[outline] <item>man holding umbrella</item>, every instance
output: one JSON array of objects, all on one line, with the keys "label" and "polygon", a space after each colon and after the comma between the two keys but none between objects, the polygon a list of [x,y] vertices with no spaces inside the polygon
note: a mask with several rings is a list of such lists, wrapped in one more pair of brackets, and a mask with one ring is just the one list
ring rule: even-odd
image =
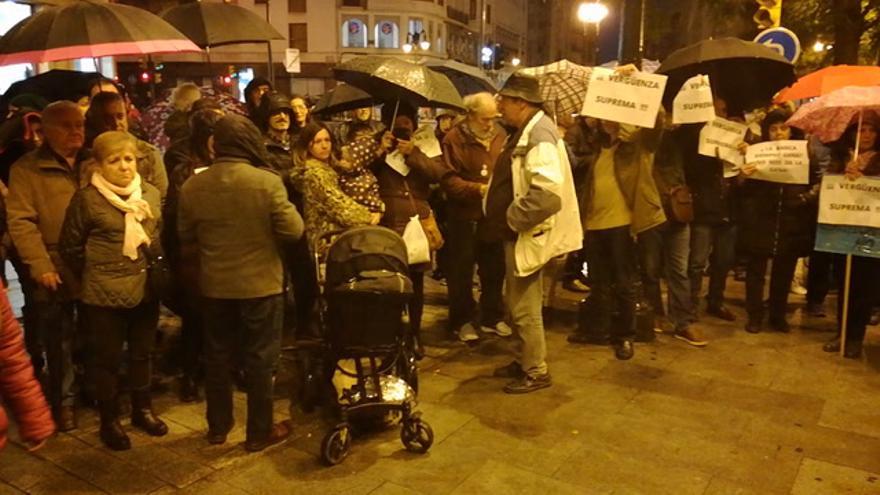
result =
[{"label": "man holding umbrella", "polygon": [[546,361],[546,348],[542,312],[542,267],[553,257],[581,248],[582,232],[570,166],[563,142],[552,120],[543,113],[537,79],[515,72],[498,94],[498,108],[503,120],[515,130],[502,151],[494,168],[484,203],[487,237],[503,242],[506,268],[505,273],[507,304],[511,315],[513,328],[521,343],[517,359],[508,365],[496,370],[494,375],[514,379],[503,388],[506,393],[527,393],[551,386],[551,379]]}]

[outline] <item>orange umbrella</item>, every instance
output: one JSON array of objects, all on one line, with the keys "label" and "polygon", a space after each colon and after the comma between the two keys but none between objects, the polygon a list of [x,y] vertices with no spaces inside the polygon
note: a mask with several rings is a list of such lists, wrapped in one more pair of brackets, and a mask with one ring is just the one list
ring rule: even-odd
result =
[{"label": "orange umbrella", "polygon": [[801,78],[795,83],[779,92],[775,99],[777,103],[794,100],[811,98],[823,95],[846,86],[871,86],[880,85],[880,66],[860,66],[838,65],[825,68],[809,74]]}]

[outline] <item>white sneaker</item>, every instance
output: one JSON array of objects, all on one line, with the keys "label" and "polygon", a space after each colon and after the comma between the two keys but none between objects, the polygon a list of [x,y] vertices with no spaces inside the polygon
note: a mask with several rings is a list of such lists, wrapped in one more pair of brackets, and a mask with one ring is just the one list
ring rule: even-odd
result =
[{"label": "white sneaker", "polygon": [[465,342],[470,342],[474,341],[479,340],[479,336],[475,328],[471,323],[467,323],[460,328],[458,332],[458,336],[460,341]]},{"label": "white sneaker", "polygon": [[493,333],[500,337],[508,337],[512,335],[512,330],[510,326],[503,321],[499,321],[495,327],[483,326],[481,328],[482,331],[488,333]]}]

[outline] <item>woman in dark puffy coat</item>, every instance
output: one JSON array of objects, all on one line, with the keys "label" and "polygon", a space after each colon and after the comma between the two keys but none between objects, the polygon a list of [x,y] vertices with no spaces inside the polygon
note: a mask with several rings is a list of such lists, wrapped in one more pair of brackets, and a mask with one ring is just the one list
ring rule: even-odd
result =
[{"label": "woman in dark puffy coat", "polygon": [[[430,158],[415,145],[412,136],[417,129],[418,119],[417,109],[401,102],[395,120],[391,122],[392,112],[383,115],[383,122],[390,131],[386,131],[381,138],[380,147],[383,154],[371,165],[378,181],[380,196],[386,207],[381,224],[402,235],[410,218],[416,215],[424,221],[434,216],[433,212],[428,202],[431,184],[439,182],[447,172],[440,158]],[[410,324],[413,334],[419,338],[424,302],[424,272],[430,268],[430,263],[410,265],[410,277],[413,283],[414,295],[409,305]],[[404,174],[386,162],[387,155],[395,151],[401,154],[405,163]],[[433,233],[426,232],[427,237],[439,237],[439,229]],[[421,342],[416,343],[421,354]]]},{"label": "woman in dark puffy coat", "polygon": [[[810,183],[805,185],[777,183],[748,178],[757,170],[753,164],[744,165],[742,171],[743,180],[738,192],[740,201],[739,246],[742,253],[747,257],[746,280],[746,305],[748,316],[746,330],[752,334],[761,331],[764,314],[764,285],[768,261],[772,260],[769,294],[769,311],[768,324],[775,330],[788,333],[789,327],[786,317],[788,295],[798,258],[808,256],[812,251],[816,222],[819,174],[818,169],[811,161],[810,170]],[[785,123],[791,115],[786,110],[774,110],[767,115],[762,123],[762,141],[802,139],[798,131],[789,127]]]},{"label": "woman in dark puffy coat", "polygon": [[95,393],[99,403],[101,425],[100,436],[103,443],[113,450],[128,450],[131,442],[119,422],[117,406],[118,390],[118,373],[125,355],[122,350],[127,342],[132,405],[131,424],[152,436],[164,436],[169,429],[153,412],[151,398],[151,353],[158,323],[159,303],[148,282],[149,259],[157,259],[162,253],[159,238],[161,212],[159,190],[142,180],[137,171],[135,138],[126,132],[108,131],[94,139],[93,152],[97,167],[92,174],[89,185],[74,194],[68,207],[60,238],[59,251],[70,268],[81,280],[81,298],[85,319],[91,336],[89,340],[94,367]]},{"label": "woman in dark puffy coat", "polygon": [[30,358],[25,350],[22,330],[14,315],[4,286],[0,295],[0,452],[5,447],[8,422],[4,406],[8,408],[18,424],[19,436],[35,450],[43,445],[46,440],[55,433],[55,425],[49,408],[38,381],[35,377]]}]

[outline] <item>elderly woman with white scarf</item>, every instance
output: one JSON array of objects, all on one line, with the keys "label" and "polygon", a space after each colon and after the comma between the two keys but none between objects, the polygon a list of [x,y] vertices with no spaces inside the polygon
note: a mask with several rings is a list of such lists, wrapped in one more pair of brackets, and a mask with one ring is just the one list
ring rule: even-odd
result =
[{"label": "elderly woman with white scarf", "polygon": [[94,370],[93,374],[101,419],[100,438],[112,450],[130,449],[130,441],[118,420],[117,400],[118,390],[118,371],[122,363],[124,343],[128,343],[130,361],[128,365],[132,404],[131,424],[154,436],[167,434],[168,428],[152,411],[150,392],[151,363],[150,357],[158,321],[158,297],[150,291],[147,278],[149,261],[161,255],[159,238],[160,194],[156,188],[142,181],[136,169],[136,142],[127,132],[108,131],[95,138],[93,151],[97,166],[87,186],[76,193],[68,208],[62,230],[59,250],[72,271],[80,276],[81,286],[80,296],[90,337],[89,341]]}]

